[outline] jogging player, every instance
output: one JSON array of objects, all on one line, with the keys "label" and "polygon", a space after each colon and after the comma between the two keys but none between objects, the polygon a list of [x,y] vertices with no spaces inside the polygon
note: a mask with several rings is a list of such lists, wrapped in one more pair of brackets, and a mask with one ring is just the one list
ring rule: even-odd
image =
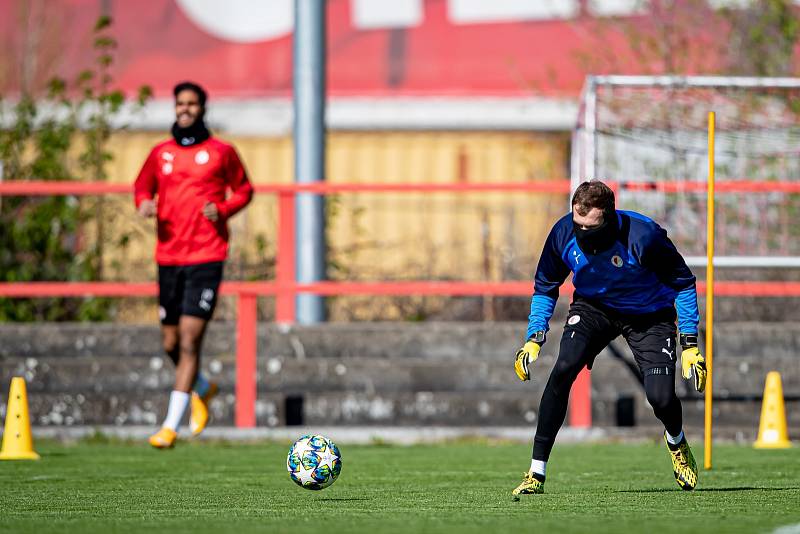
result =
[{"label": "jogging player", "polygon": [[529,380],[533,363],[546,339],[559,288],[571,271],[575,290],[560,345],[559,354],[542,395],[530,469],[512,495],[543,493],[547,462],[557,434],[565,419],[571,386],[584,365],[590,369],[597,354],[620,334],[625,338],[643,375],[647,400],[665,428],[665,441],[671,457],[675,479],[681,488],[692,491],[697,482],[697,468],[682,428],[682,407],[675,393],[676,343],[676,317],[680,331],[682,374],[687,379],[693,376],[696,390],[704,391],[706,376],[705,362],[697,347],[699,317],[694,276],[664,230],[652,220],[636,212],[616,210],[613,191],[601,181],[582,182],[572,197],[572,211],[555,224],[546,240],[537,268],[526,342],[516,355],[515,370],[521,381]]},{"label": "jogging player", "polygon": [[157,218],[156,260],[158,265],[159,303],[163,348],[176,367],[174,388],[171,393],[166,417],[160,430],[148,440],[156,448],[168,448],[174,445],[179,424],[191,399],[190,427],[193,435],[201,433],[208,422],[208,402],[217,391],[217,385],[209,382],[200,370],[200,350],[207,324],[214,312],[228,248],[227,220],[246,206],[252,198],[252,188],[240,159],[231,145],[212,137],[204,122],[206,92],[197,84],[185,82],[174,87],[176,121],[172,128],[172,138],[155,146],[147,158],[135,182],[135,201],[140,216]]}]

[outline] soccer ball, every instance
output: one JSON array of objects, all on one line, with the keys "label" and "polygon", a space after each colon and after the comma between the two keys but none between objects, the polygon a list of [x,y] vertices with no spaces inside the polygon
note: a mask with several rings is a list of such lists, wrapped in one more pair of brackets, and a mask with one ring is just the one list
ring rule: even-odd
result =
[{"label": "soccer ball", "polygon": [[319,435],[305,435],[297,440],[290,449],[287,460],[287,466],[291,479],[301,487],[311,490],[320,490],[332,485],[341,472],[342,464],[341,455],[337,446],[326,437]]}]

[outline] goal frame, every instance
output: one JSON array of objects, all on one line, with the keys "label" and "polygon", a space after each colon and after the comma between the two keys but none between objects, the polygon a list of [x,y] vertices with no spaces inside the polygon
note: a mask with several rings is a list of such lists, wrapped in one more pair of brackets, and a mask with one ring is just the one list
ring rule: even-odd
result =
[{"label": "goal frame", "polygon": [[[584,180],[596,178],[598,163],[598,87],[657,88],[750,89],[800,89],[800,78],[781,77],[672,76],[607,75],[603,76],[588,76],[581,94],[576,126],[573,131],[570,170],[572,191]],[[708,109],[708,123],[707,226],[706,257],[699,256],[686,258],[689,266],[704,266],[706,270],[706,335],[705,352],[708,373],[705,396],[704,468],[712,469],[713,358],[713,284],[715,267],[761,268],[768,267],[797,268],[800,264],[800,256],[714,256],[715,193],[715,114],[713,109]],[[617,187],[625,185],[618,180],[611,180]]]},{"label": "goal frame", "polygon": [[[595,178],[598,162],[597,107],[597,89],[602,86],[625,87],[697,88],[780,89],[800,89],[800,78],[790,77],[752,77],[706,76],[630,75],[588,75],[580,97],[576,126],[572,134],[572,147],[570,165],[570,173],[571,187],[573,191],[582,181]],[[713,266],[727,268],[800,268],[800,256],[714,256]],[[706,265],[706,258],[702,256],[689,256],[685,258],[689,267],[701,267]]]}]

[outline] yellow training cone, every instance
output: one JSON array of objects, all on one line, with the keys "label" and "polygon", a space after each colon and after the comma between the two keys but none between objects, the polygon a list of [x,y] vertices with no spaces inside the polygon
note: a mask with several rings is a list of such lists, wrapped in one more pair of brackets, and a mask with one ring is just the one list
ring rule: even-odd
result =
[{"label": "yellow training cone", "polygon": [[762,405],[761,417],[757,441],[753,444],[755,448],[787,448],[791,446],[788,436],[783,394],[780,373],[773,371],[767,375]]},{"label": "yellow training cone", "polygon": [[0,460],[31,459],[35,460],[41,458],[33,449],[25,381],[19,376],[12,379],[6,413],[5,429],[3,434],[2,449],[0,449]]}]

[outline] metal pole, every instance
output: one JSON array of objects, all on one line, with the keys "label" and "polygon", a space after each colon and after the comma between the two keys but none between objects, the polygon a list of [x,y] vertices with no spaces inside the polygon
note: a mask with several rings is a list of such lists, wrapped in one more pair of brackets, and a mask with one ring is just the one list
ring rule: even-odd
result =
[{"label": "metal pole", "polygon": [[[325,4],[325,0],[295,0],[294,58],[294,119],[295,181],[299,183],[320,182],[325,180]],[[295,249],[296,253],[296,275],[298,283],[311,283],[325,279],[325,242],[324,199],[323,195],[299,194],[296,201]],[[297,297],[296,319],[299,324],[312,324],[325,320],[324,300],[321,296],[304,294]]]}]

